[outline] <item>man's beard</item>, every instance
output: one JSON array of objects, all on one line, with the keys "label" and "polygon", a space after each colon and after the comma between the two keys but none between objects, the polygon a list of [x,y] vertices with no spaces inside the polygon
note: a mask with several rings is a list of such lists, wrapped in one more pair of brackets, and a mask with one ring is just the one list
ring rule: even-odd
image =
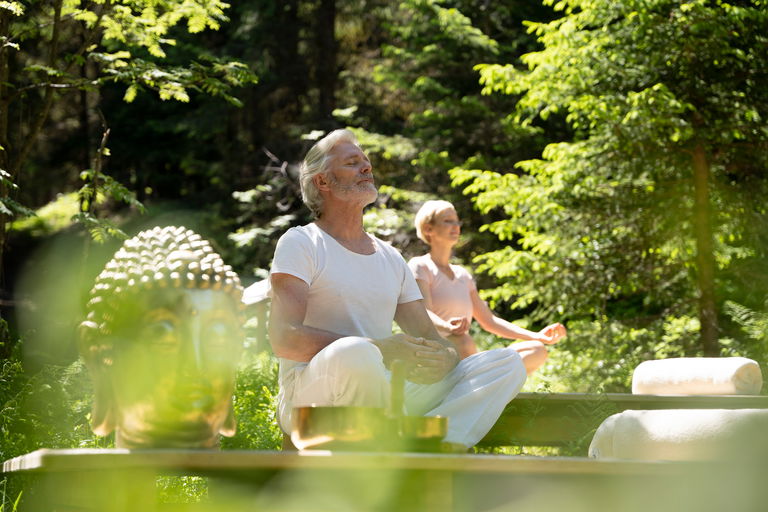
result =
[{"label": "man's beard", "polygon": [[368,193],[366,205],[375,202],[378,196],[378,192],[373,182],[341,184],[335,175],[328,173],[328,181],[330,186],[335,188],[337,195],[346,198],[359,193]]}]

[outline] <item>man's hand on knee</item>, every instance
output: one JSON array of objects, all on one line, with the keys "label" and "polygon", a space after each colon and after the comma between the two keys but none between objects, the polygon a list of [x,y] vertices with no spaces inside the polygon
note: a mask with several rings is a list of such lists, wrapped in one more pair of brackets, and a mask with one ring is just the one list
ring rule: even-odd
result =
[{"label": "man's hand on knee", "polygon": [[373,343],[378,347],[382,354],[385,365],[389,368],[393,360],[401,360],[406,362],[406,366],[410,366],[417,359],[416,352],[424,346],[415,337],[400,333],[383,339],[373,340]]},{"label": "man's hand on knee", "polygon": [[415,337],[405,334],[397,334],[390,337],[378,340],[374,340],[374,344],[381,350],[386,367],[390,367],[392,361],[401,360],[405,362],[407,370],[407,378],[413,382],[424,384],[434,383],[442,379],[455,367],[460,359],[454,348],[448,348],[443,344],[433,340]]},{"label": "man's hand on knee", "polygon": [[423,338],[417,338],[416,341],[422,347],[414,353],[417,358],[414,363],[410,368],[408,375],[408,379],[416,383],[429,384],[437,382],[445,377],[458,363],[460,359],[458,353],[454,348],[446,346],[436,341]]}]

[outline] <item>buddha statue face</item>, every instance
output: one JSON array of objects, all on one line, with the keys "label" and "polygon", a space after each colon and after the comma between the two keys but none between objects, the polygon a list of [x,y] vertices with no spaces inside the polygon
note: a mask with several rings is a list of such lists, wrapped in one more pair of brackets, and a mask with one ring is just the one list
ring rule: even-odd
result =
[{"label": "buddha statue face", "polygon": [[155,228],[127,241],[97,279],[91,294],[88,319],[80,325],[80,349],[93,378],[95,390],[92,423],[96,434],[104,435],[116,430],[116,446],[130,448],[212,448],[218,445],[219,435],[233,435],[235,430],[232,402],[237,366],[243,343],[241,294],[242,290],[237,277],[199,236],[182,228]]}]

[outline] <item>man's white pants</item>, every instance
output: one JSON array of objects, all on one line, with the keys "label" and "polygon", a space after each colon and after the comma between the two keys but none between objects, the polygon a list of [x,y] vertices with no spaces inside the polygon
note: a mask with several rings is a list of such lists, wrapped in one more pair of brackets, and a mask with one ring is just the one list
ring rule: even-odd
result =
[{"label": "man's white pants", "polygon": [[[484,437],[494,424],[507,404],[518,394],[526,379],[526,371],[520,355],[514,349],[502,348],[475,354],[463,360],[441,381],[428,385],[406,382],[405,397],[406,413],[410,415],[443,416],[448,417],[448,433],[444,441],[462,444],[470,448]],[[346,337],[333,342],[317,354],[309,363],[296,366],[285,372],[281,369],[281,387],[278,397],[279,422],[284,431],[290,432],[292,407],[318,405],[387,407],[390,399],[389,371],[385,368],[380,351],[369,340],[359,337]]]}]

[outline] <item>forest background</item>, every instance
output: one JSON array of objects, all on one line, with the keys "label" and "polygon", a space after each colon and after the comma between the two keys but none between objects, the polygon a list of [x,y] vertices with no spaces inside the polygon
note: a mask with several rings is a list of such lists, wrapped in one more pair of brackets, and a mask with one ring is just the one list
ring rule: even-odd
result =
[{"label": "forest background", "polygon": [[[366,227],[411,257],[427,250],[415,237],[412,216],[426,198],[450,199],[466,224],[455,260],[469,267],[498,315],[537,330],[553,320],[566,323],[570,335],[551,350],[550,362],[525,386],[527,391],[627,392],[633,368],[643,360],[678,356],[741,355],[765,364],[768,351],[766,166],[768,159],[768,9],[766,1],[656,0],[506,0],[243,0],[229,4],[213,0],[0,1],[0,237],[2,277],[0,458],[4,459],[42,447],[109,446],[112,439],[96,439],[87,426],[90,398],[88,378],[78,360],[74,335],[92,279],[124,238],[153,225],[184,224],[210,240],[247,285],[266,277],[276,239],[286,228],[312,220],[300,200],[296,168],[308,147],[331,128],[351,127],[372,159],[381,197],[365,214]],[[280,437],[273,420],[275,364],[253,320],[236,396],[240,430],[223,448],[275,448]],[[501,342],[472,330],[484,349]]]}]

